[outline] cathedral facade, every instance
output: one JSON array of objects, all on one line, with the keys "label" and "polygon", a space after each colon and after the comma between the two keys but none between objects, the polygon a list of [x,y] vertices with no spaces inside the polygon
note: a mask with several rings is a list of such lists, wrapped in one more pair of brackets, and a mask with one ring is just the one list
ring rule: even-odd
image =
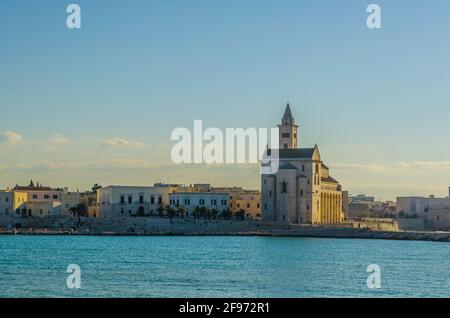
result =
[{"label": "cathedral facade", "polygon": [[[278,172],[271,174],[262,174],[261,181],[261,212],[263,221],[290,224],[332,224],[344,222],[343,206],[342,202],[343,198],[341,185],[335,179],[330,176],[329,169],[323,162],[317,144],[312,148],[298,148],[299,135],[297,126],[288,103],[279,128]],[[272,149],[268,149],[269,154]]]}]

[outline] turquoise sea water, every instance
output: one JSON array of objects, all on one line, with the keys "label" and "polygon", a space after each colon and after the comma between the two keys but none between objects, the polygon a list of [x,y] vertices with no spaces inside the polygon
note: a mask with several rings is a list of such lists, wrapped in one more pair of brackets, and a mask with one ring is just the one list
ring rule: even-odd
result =
[{"label": "turquoise sea water", "polygon": [[[0,236],[0,297],[317,297],[321,296],[330,297],[352,296],[361,297],[450,297],[450,243],[372,240],[247,237],[127,237],[60,236]],[[381,289],[368,289],[366,282],[368,275],[366,269],[369,264],[378,264],[381,268]],[[81,269],[81,289],[69,289],[66,285],[68,264],[78,264]]]}]

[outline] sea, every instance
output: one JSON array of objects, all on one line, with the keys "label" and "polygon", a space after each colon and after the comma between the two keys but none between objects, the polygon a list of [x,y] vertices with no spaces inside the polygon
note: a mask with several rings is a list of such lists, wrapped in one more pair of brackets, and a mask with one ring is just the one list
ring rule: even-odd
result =
[{"label": "sea", "polygon": [[71,236],[1,235],[0,240],[0,297],[134,297],[241,297],[245,298],[294,297],[450,297],[450,243],[418,241],[403,241],[354,239],[263,237],[213,236]]}]

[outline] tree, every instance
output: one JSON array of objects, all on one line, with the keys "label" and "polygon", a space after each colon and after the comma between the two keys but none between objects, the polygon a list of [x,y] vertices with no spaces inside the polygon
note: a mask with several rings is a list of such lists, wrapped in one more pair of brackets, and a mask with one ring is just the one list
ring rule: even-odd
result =
[{"label": "tree", "polygon": [[193,214],[194,218],[198,219],[200,216],[200,208],[197,206],[196,206],[193,212]]},{"label": "tree", "polygon": [[178,207],[178,215],[182,218],[186,217],[185,216],[185,212],[186,212],[184,208],[180,207]]},{"label": "tree", "polygon": [[87,207],[82,203],[78,204],[76,205],[78,206],[74,206],[69,209],[70,212],[75,216],[88,216],[88,214]]},{"label": "tree", "polygon": [[231,218],[232,214],[230,210],[231,209],[226,209],[228,210],[224,210],[222,213],[222,215],[223,219],[228,220]]},{"label": "tree", "polygon": [[96,193],[98,189],[102,188],[102,186],[100,184],[96,183],[92,186],[92,192]]},{"label": "tree", "polygon": [[235,217],[239,220],[244,220],[245,218],[245,211],[242,209],[241,209],[235,213]]},{"label": "tree", "polygon": [[165,209],[163,205],[159,205],[157,209],[158,214],[161,218],[164,214]]},{"label": "tree", "polygon": [[172,218],[176,216],[176,210],[173,208],[169,206],[167,207],[168,217],[171,218]]}]

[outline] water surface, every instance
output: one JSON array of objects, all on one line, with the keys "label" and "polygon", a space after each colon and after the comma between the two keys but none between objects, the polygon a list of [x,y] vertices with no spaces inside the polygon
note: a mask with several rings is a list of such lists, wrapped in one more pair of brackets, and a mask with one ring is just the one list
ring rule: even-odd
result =
[{"label": "water surface", "polygon": [[[362,297],[450,297],[450,243],[346,239],[249,237],[147,237],[45,236],[19,236],[0,236],[0,297],[322,297],[357,296]],[[69,289],[66,285],[67,274],[66,269],[69,264],[78,264],[81,269],[81,289]],[[366,269],[369,264],[378,264],[381,268],[381,289],[368,289],[366,282],[368,275]]]}]

